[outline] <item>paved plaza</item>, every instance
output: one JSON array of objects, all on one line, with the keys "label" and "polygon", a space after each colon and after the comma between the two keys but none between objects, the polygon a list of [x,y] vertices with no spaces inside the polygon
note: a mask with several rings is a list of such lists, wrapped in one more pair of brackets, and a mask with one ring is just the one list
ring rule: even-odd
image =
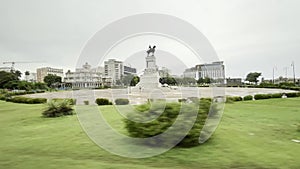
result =
[{"label": "paved plaza", "polygon": [[26,95],[29,97],[42,98],[46,98],[50,99],[55,98],[77,98],[77,104],[83,104],[83,100],[87,100],[91,103],[95,103],[94,102],[96,98],[107,98],[112,101],[118,98],[128,98],[132,104],[137,104],[146,102],[148,98],[161,99],[166,99],[170,101],[174,100],[178,100],[179,98],[198,97],[208,97],[225,96],[223,95],[230,96],[242,96],[260,94],[279,93],[283,93],[294,92],[296,91],[277,89],[253,88],[235,88],[199,87],[201,88],[193,87],[181,87],[176,89],[162,88],[152,89],[154,90],[150,91],[137,90],[133,88],[117,89],[87,90],[89,89],[70,91],[51,92],[34,94]]}]

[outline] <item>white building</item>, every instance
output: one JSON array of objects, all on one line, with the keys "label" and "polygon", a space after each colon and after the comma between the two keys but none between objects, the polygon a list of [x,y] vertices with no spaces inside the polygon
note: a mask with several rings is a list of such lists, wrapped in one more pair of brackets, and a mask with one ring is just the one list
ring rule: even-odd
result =
[{"label": "white building", "polygon": [[117,81],[122,79],[123,76],[129,74],[136,74],[136,69],[131,67],[125,66],[124,65],[122,61],[118,61],[114,59],[109,59],[109,60],[104,62],[104,75],[112,78],[112,83],[115,84],[116,84]]},{"label": "white building", "polygon": [[225,82],[225,67],[223,63],[223,61],[217,61],[219,62],[215,62],[208,64],[195,65],[198,73],[198,78],[203,78],[208,77],[216,81],[223,83]]},{"label": "white building", "polygon": [[87,63],[86,63],[81,67],[83,68],[76,68],[75,72],[71,72],[70,69],[65,75],[64,82],[72,84],[72,88],[96,88],[101,87],[105,85],[110,86],[111,84],[111,77],[108,77],[104,75],[104,69],[103,67],[99,67],[93,68]]},{"label": "white building", "polygon": [[190,78],[199,79],[199,75],[198,77],[199,74],[196,68],[197,67],[194,67],[186,69],[185,70],[183,73],[183,77]]},{"label": "white building", "polygon": [[225,81],[225,67],[222,60],[217,62],[213,62],[208,64],[204,64],[196,65],[196,66],[185,70],[183,74],[184,77],[188,77],[196,79],[196,80],[200,78],[205,78],[207,77],[213,79],[215,82],[220,83],[224,83]]},{"label": "white building", "polygon": [[50,74],[51,74],[62,77],[63,79],[63,69],[60,69],[48,67],[43,67],[45,68],[38,68],[37,71],[37,82],[44,82],[44,77]]}]

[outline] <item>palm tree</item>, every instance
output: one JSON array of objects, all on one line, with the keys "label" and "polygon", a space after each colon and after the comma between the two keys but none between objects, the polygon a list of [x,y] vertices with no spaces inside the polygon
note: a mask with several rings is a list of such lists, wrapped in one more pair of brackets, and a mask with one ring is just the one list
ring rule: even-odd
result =
[{"label": "palm tree", "polygon": [[27,82],[28,80],[28,78],[30,74],[29,71],[25,71],[25,78]]}]

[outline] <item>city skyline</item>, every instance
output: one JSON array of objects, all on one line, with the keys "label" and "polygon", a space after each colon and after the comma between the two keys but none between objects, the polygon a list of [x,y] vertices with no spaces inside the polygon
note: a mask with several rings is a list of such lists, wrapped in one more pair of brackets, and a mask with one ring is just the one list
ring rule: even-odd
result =
[{"label": "city skyline", "polygon": [[[183,2],[163,1],[152,1],[157,4],[154,8],[149,9],[147,4],[139,1],[120,2],[116,1],[104,1],[100,3],[96,1],[84,2],[77,1],[72,3],[58,1],[41,3],[36,1],[28,1],[15,3],[15,1],[1,1],[1,6],[4,7],[0,12],[1,23],[0,32],[0,62],[9,61],[44,61],[44,63],[20,64],[16,64],[15,67],[23,72],[27,70],[32,71],[39,67],[43,67],[47,66],[52,67],[63,68],[64,70],[75,69],[80,52],[82,48],[89,38],[106,25],[118,19],[135,14],[148,12],[169,14],[185,20],[193,25],[201,31],[208,39],[217,52],[219,59],[225,62],[226,66],[226,77],[238,77],[245,78],[248,72],[258,71],[263,73],[263,78],[272,79],[273,73],[273,68],[278,67],[275,71],[275,77],[281,76],[286,77],[286,71],[289,78],[293,76],[291,64],[294,61],[296,69],[296,76],[299,77],[297,73],[300,61],[299,35],[300,22],[296,20],[300,15],[297,7],[300,5],[300,1],[290,1],[286,2],[280,1],[245,1],[241,2],[237,1],[219,1],[201,2],[195,1]],[[178,57],[183,61],[185,56],[179,55]],[[40,8],[32,8],[38,4]],[[122,5],[114,6],[116,2]],[[77,11],[81,11],[85,14],[83,15]],[[172,3],[172,9],[168,8]],[[9,66],[1,63],[1,66]],[[107,10],[112,8],[116,10]],[[188,68],[193,65],[187,65]]]}]

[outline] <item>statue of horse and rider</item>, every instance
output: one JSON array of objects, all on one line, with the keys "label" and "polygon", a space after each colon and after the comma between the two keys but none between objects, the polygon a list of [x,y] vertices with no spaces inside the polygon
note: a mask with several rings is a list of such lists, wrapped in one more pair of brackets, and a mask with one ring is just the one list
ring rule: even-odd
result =
[{"label": "statue of horse and rider", "polygon": [[156,46],[151,47],[151,45],[149,45],[149,49],[147,51],[148,57],[152,52],[153,56],[155,51]]}]

